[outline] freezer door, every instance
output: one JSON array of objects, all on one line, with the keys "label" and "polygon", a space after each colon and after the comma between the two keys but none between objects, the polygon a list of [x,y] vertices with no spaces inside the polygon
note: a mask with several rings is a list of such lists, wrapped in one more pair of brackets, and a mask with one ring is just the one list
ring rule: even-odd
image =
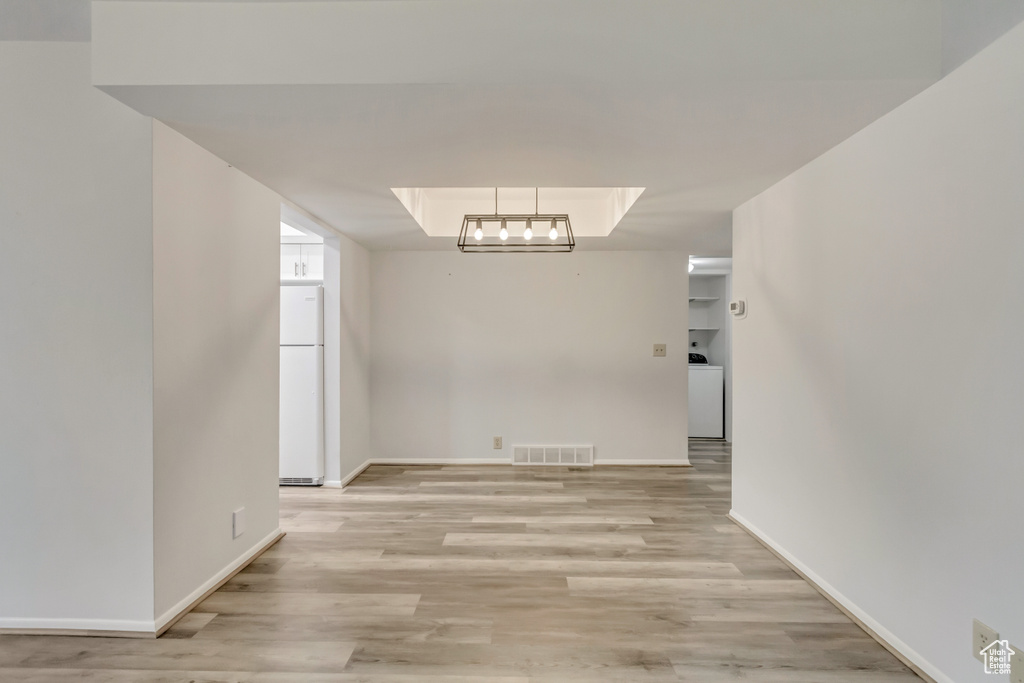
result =
[{"label": "freezer door", "polygon": [[323,346],[282,346],[281,350],[280,375],[280,479],[322,479],[324,475]]},{"label": "freezer door", "polygon": [[282,286],[280,299],[281,345],[312,345],[323,344],[323,286]]}]

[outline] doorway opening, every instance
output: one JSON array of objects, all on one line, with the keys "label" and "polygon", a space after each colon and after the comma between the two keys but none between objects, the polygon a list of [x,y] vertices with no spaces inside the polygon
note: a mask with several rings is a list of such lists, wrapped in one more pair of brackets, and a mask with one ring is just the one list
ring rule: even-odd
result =
[{"label": "doorway opening", "polygon": [[732,443],[732,317],[729,312],[732,278],[732,258],[690,256],[688,308],[689,365],[688,370],[688,434],[691,439],[717,439]]},{"label": "doorway opening", "polygon": [[279,483],[283,486],[323,486],[325,478],[325,375],[324,238],[306,229],[295,221],[286,221],[282,214],[281,235],[279,460]]}]

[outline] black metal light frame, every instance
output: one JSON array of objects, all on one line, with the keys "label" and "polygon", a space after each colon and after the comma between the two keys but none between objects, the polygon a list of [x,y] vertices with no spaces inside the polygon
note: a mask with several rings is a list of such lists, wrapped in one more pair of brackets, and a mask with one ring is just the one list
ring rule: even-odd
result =
[{"label": "black metal light frame", "polygon": [[[465,215],[458,241],[458,248],[465,253],[572,253],[575,243],[568,214],[498,214]],[[537,233],[530,241],[524,238],[521,231],[514,235],[510,232],[507,240],[501,240],[497,235],[501,223],[525,223],[528,219]],[[483,226],[490,224],[499,226],[485,231],[484,239],[478,241],[471,234],[471,229],[475,232],[477,221]],[[558,238],[552,241],[547,234],[553,221],[558,231]]]}]

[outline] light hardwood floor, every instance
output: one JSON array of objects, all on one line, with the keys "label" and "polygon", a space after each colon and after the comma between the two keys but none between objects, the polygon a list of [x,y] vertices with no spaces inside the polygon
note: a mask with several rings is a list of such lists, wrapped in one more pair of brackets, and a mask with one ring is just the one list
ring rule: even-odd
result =
[{"label": "light hardwood floor", "polygon": [[613,467],[582,469],[493,466],[374,466],[344,490],[288,488],[281,490],[282,526],[289,535],[157,640],[0,635],[0,681],[244,681],[252,683],[382,681],[480,681],[485,683],[541,681],[749,681],[763,683],[893,683],[920,680],[770,553],[725,517],[730,507],[729,447],[721,442],[692,442],[693,468]]}]

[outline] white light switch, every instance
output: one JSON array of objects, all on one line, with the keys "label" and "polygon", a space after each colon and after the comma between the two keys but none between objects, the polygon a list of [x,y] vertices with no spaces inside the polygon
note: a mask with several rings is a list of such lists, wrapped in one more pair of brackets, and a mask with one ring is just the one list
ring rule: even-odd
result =
[{"label": "white light switch", "polygon": [[232,531],[233,535],[232,538],[237,538],[245,532],[245,507],[234,510],[232,517]]}]

